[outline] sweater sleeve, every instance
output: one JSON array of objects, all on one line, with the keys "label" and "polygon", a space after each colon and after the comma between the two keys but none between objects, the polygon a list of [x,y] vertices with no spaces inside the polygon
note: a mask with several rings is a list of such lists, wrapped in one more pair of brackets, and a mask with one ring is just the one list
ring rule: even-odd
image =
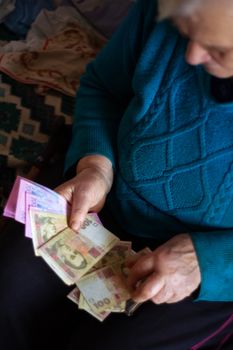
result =
[{"label": "sweater sleeve", "polygon": [[[105,156],[110,159],[115,167],[116,155],[117,133],[119,123],[124,112],[133,94],[132,85],[133,75],[140,50],[140,44],[143,33],[145,5],[146,1],[138,0],[132,7],[128,15],[106,46],[88,66],[84,75],[81,79],[80,87],[76,97],[76,103],[74,115],[72,140],[66,158],[65,170],[71,167],[83,156],[93,154],[100,154]],[[147,0],[149,4],[153,2]]]},{"label": "sweater sleeve", "polygon": [[201,273],[201,282],[199,294],[196,301],[206,300],[207,301],[233,301],[233,230],[220,230],[222,231],[201,232],[197,232],[190,234],[194,244],[198,259]]}]

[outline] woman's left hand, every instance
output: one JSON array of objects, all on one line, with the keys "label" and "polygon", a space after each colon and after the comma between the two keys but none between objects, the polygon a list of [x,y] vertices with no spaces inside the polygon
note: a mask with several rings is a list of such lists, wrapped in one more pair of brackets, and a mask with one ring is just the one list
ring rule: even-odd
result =
[{"label": "woman's left hand", "polygon": [[143,302],[150,299],[156,304],[165,303],[173,303],[182,300],[196,290],[200,283],[201,278],[199,266],[192,241],[188,234],[179,234],[174,237],[162,245],[152,252],[140,258],[136,262],[132,261],[127,264],[130,269],[128,280],[129,286],[133,289],[132,298],[137,302]]}]

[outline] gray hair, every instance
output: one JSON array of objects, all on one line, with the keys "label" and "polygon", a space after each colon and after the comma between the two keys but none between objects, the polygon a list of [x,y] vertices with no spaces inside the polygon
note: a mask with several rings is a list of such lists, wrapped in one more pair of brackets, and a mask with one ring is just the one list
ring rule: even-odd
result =
[{"label": "gray hair", "polygon": [[203,0],[158,0],[158,19],[161,20],[172,17],[173,16],[188,16],[190,15],[198,8],[203,4]]}]

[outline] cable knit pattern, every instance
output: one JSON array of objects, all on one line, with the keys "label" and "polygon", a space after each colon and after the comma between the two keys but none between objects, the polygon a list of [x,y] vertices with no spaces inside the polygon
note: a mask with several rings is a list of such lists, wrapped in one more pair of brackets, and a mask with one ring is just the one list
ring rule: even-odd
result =
[{"label": "cable knit pattern", "polygon": [[232,202],[233,194],[233,162],[230,167],[229,171],[226,175],[223,182],[221,184],[219,189],[210,205],[210,206],[204,216],[203,220],[209,222],[211,225],[212,221],[214,223],[218,222],[219,224],[222,220],[226,210],[231,202]]}]

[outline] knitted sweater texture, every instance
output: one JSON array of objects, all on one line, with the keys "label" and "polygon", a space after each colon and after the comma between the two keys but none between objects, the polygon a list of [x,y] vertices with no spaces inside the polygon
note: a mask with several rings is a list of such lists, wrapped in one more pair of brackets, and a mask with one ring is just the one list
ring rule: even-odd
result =
[{"label": "knitted sweater texture", "polygon": [[233,103],[219,103],[211,96],[210,77],[200,66],[192,67],[185,62],[184,55],[187,42],[167,20],[156,24],[156,0],[139,0],[133,7],[128,16],[110,41],[94,61],[88,66],[77,95],[72,141],[67,157],[66,168],[72,166],[83,156],[91,154],[102,154],[112,161],[115,171],[115,181],[109,199],[114,214],[124,229],[135,235],[151,237],[160,242],[164,242],[176,234],[189,232],[196,250],[201,272],[201,286],[197,300],[233,301]]}]

